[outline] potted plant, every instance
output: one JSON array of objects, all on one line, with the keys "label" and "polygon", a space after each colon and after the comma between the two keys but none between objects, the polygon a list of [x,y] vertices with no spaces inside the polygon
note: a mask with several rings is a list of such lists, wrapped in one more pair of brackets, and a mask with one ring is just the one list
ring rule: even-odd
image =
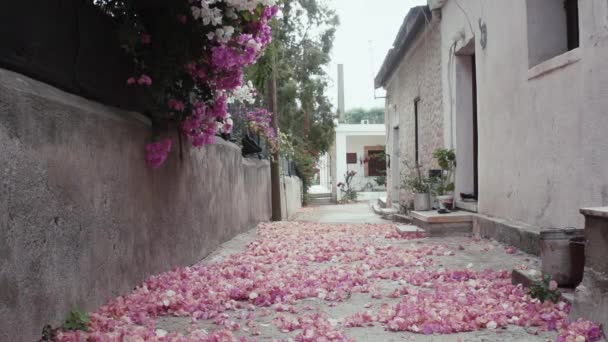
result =
[{"label": "potted plant", "polygon": [[454,151],[450,149],[438,149],[432,154],[441,170],[439,175],[433,179],[433,189],[440,206],[440,209],[453,209],[455,184],[453,179],[456,166],[456,156]]},{"label": "potted plant", "polygon": [[428,180],[422,177],[422,166],[418,164],[413,167],[409,167],[407,163],[405,163],[408,173],[404,179],[404,186],[412,192],[414,196],[414,210],[419,211],[431,210],[429,191],[429,184]]},{"label": "potted plant", "polygon": [[345,175],[345,183],[339,182],[337,186],[343,194],[342,203],[351,203],[357,201],[357,193],[352,186],[352,180],[357,173],[358,172],[352,171],[348,171]]}]

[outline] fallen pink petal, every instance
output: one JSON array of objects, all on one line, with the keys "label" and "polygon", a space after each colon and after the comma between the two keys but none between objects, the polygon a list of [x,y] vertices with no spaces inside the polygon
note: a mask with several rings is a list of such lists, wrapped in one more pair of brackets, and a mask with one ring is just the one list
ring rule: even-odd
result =
[{"label": "fallen pink petal", "polygon": [[[588,341],[597,341],[603,336],[597,324],[582,320],[569,324],[568,315],[571,306],[565,302],[541,302],[530,297],[522,285],[513,285],[508,270],[448,269],[439,265],[440,260],[456,257],[462,246],[475,247],[489,242],[471,240],[449,243],[445,239],[436,241],[418,233],[394,235],[395,227],[391,224],[325,224],[306,222],[261,223],[257,230],[257,238],[249,243],[242,252],[235,253],[215,262],[204,262],[151,277],[131,293],[117,298],[93,313],[89,332],[61,331],[58,341],[109,340],[126,337],[148,341],[247,341],[265,335],[272,326],[281,334],[296,341],[353,341],[349,329],[368,329],[377,325],[392,334],[407,333],[430,335],[440,335],[487,330],[499,332],[510,327],[535,328],[539,332],[556,334],[557,341],[575,341],[582,336]],[[196,329],[198,322],[207,321],[215,327],[209,331],[197,329],[184,333],[169,331],[158,323],[165,317],[187,317]],[[327,313],[346,304],[356,295],[369,300],[358,305],[358,310],[347,317],[332,317]],[[391,292],[383,287],[393,283]],[[375,306],[369,299],[381,301]]]}]

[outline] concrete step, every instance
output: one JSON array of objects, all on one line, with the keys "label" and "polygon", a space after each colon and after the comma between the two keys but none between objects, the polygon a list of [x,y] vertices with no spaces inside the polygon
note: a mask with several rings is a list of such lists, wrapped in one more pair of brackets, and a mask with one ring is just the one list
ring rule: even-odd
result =
[{"label": "concrete step", "polygon": [[393,221],[396,222],[400,223],[411,224],[413,221],[412,217],[404,214],[403,214],[398,213],[393,215]]},{"label": "concrete step", "polygon": [[387,208],[387,198],[385,197],[381,197],[379,198],[378,199],[378,205],[382,208]]},{"label": "concrete step", "polygon": [[440,214],[435,210],[430,211],[411,211],[410,214],[413,219],[413,224],[414,224],[422,228],[431,236],[470,236],[473,232],[473,223],[475,214],[459,211],[446,214]]},{"label": "concrete step", "polygon": [[316,206],[323,205],[330,205],[334,204],[331,197],[325,197],[323,198],[312,198],[309,200],[309,204],[312,205],[318,205]]},{"label": "concrete step", "polygon": [[331,198],[332,196],[332,194],[330,193],[309,193],[308,195],[310,199],[319,198]]},{"label": "concrete step", "polygon": [[424,232],[424,230],[419,228],[419,227],[412,225],[396,225],[396,228],[397,232],[401,234],[414,233]]},{"label": "concrete step", "polygon": [[398,213],[399,212],[393,209],[391,209],[381,208],[379,204],[378,203],[374,203],[373,205],[372,203],[372,210],[378,215],[382,216],[382,218],[392,220],[393,215]]}]

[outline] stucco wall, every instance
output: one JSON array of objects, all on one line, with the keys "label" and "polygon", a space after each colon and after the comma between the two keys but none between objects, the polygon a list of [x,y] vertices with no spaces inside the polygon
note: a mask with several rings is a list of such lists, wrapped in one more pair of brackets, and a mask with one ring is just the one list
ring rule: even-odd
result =
[{"label": "stucco wall", "polygon": [[221,143],[198,150],[185,149],[183,162],[173,153],[165,166],[155,171],[147,167],[143,160],[144,145],[150,134],[148,122],[138,116],[91,102],[14,73],[0,69],[0,341],[32,341],[38,339],[44,323],[59,324],[72,307],[91,311],[112,297],[126,292],[143,281],[146,276],[200,260],[220,244],[256,224],[270,218],[270,175],[268,162],[242,159],[239,149],[234,144]]},{"label": "stucco wall", "polygon": [[[335,151],[336,161],[332,166],[336,174],[336,184],[345,182],[345,176],[347,172],[353,170],[357,172],[359,177],[364,173],[364,167],[358,163],[357,165],[351,164],[347,164],[346,154],[350,152],[356,152],[358,160],[365,152],[364,146],[370,146],[385,145],[386,133],[384,124],[371,124],[367,125],[355,124],[340,124],[336,129]],[[355,183],[364,185],[368,182],[364,180],[368,177],[364,177]],[[341,200],[341,193],[337,192],[337,200]]]},{"label": "stucco wall", "polygon": [[[577,49],[554,58],[531,69],[529,65],[528,40],[526,4],[525,0],[488,2],[473,0],[459,0],[460,5],[468,15],[468,19],[454,1],[448,1],[442,9],[441,32],[444,41],[441,43],[444,93],[444,122],[450,122],[451,117],[449,89],[455,92],[453,78],[454,68],[450,66],[452,42],[457,38],[456,50],[469,40],[474,39],[477,63],[479,148],[479,211],[484,214],[526,223],[540,228],[549,227],[583,226],[583,218],[578,212],[580,207],[608,205],[608,114],[608,69],[605,64],[608,53],[608,4],[602,0],[579,0],[580,36],[581,46]],[[487,24],[487,49],[481,49],[478,19]],[[447,126],[444,131],[446,146],[453,146],[453,131]],[[557,34],[548,30],[544,35]],[[474,30],[474,38],[468,20]]]},{"label": "stucco wall", "polygon": [[347,164],[347,170],[357,172],[357,174],[353,177],[352,184],[357,191],[362,191],[363,188],[367,186],[367,191],[371,190],[368,185],[368,182],[372,184],[373,188],[378,187],[377,183],[375,181],[376,177],[369,176],[367,172],[368,167],[367,163],[361,163],[361,159],[365,160],[368,156],[369,150],[383,150],[387,139],[383,136],[348,136],[346,139],[347,153],[357,153],[357,164]]},{"label": "stucco wall", "polygon": [[[391,155],[391,168],[398,162],[400,169],[399,176],[388,177],[389,183],[387,187],[391,193],[395,177],[401,181],[401,175],[406,173],[403,162],[407,161],[411,166],[415,165],[415,135],[414,102],[416,98],[420,99],[418,106],[420,163],[425,171],[436,167],[436,163],[432,156],[433,151],[444,146],[443,127],[441,61],[441,39],[440,22],[435,18],[428,18],[430,22],[424,31],[420,33],[415,42],[401,62],[397,70],[391,77],[387,86],[387,106],[386,113],[388,137],[387,142],[387,153]],[[399,126],[399,158],[395,155],[393,147],[395,140],[393,136],[395,126]],[[401,187],[400,204],[408,204],[412,197],[410,192]],[[391,175],[393,171],[389,170],[387,174]]]},{"label": "stucco wall", "polygon": [[287,220],[293,216],[302,206],[303,186],[302,181],[299,177],[295,176],[290,177],[288,176],[283,176],[281,179],[281,199],[282,219]]}]

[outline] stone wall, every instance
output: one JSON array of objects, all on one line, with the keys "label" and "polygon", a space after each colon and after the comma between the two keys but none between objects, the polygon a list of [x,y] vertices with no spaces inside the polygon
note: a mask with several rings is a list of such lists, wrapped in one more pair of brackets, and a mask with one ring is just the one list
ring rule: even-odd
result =
[{"label": "stone wall", "polygon": [[287,220],[293,216],[302,206],[303,186],[302,182],[300,178],[296,176],[283,176],[281,179],[281,199],[282,219]]},{"label": "stone wall", "polygon": [[141,116],[101,105],[64,92],[21,75],[0,69],[0,341],[32,341],[37,339],[44,324],[59,324],[71,309],[93,310],[111,298],[129,291],[150,275],[196,262],[212,252],[219,244],[271,217],[269,162],[243,159],[237,146],[223,142],[198,150],[185,147],[182,161],[174,151],[165,166],[158,170],[151,170],[144,163],[144,145],[150,137],[149,123]]},{"label": "stone wall", "polygon": [[[399,67],[389,80],[387,87],[387,125],[389,134],[393,135],[393,127],[399,125],[400,161],[392,156],[391,165],[400,162],[400,172],[403,176],[406,172],[403,162],[407,161],[411,166],[415,165],[415,139],[414,102],[418,98],[419,142],[419,149],[420,163],[425,171],[436,167],[436,163],[432,157],[433,151],[444,146],[443,133],[443,114],[441,72],[441,45],[440,24],[437,19],[433,18],[419,35],[407,54],[401,60]],[[412,194],[401,187],[400,203],[406,205],[413,199]],[[387,140],[387,154],[393,154],[394,137],[390,136]],[[388,177],[388,189],[392,189],[393,177]],[[387,175],[393,174],[389,169]]]}]

